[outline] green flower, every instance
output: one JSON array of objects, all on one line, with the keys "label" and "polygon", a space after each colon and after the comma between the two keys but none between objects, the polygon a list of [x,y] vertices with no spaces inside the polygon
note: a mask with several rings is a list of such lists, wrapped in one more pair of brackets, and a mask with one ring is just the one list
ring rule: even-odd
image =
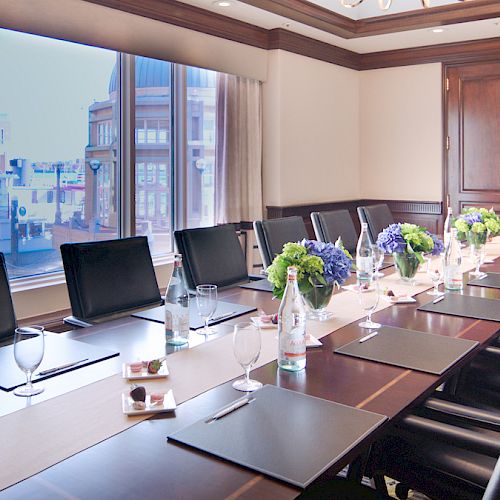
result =
[{"label": "green flower", "polygon": [[471,227],[470,230],[475,233],[482,233],[486,231],[486,226],[484,223],[478,222],[474,222]]},{"label": "green flower", "polygon": [[465,220],[461,219],[457,219],[455,222],[455,226],[459,233],[467,233],[469,229],[469,226]]}]

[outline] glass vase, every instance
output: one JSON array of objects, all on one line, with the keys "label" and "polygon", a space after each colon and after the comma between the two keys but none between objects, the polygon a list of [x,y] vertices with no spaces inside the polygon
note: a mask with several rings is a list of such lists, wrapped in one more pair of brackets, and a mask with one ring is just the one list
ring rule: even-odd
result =
[{"label": "glass vase", "polygon": [[406,282],[413,284],[418,268],[419,264],[419,260],[415,254],[409,253],[403,252],[405,253],[393,253],[394,262],[401,279]]},{"label": "glass vase", "polygon": [[323,321],[329,319],[334,315],[331,312],[327,311],[327,307],[331,299],[334,289],[334,284],[326,284],[316,283],[305,291],[301,291],[302,296],[309,309],[308,318]]}]

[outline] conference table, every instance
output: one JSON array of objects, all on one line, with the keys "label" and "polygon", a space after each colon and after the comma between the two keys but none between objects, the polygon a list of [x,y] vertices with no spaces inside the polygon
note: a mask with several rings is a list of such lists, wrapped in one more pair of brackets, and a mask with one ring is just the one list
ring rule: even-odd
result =
[{"label": "conference table", "polygon": [[[77,452],[60,461],[1,491],[0,498],[251,498],[294,498],[302,492],[299,488],[182,445],[167,442],[166,436],[207,416],[242,396],[230,386],[234,378],[240,378],[243,371],[236,371],[232,378],[200,392],[179,404],[175,412],[151,416]],[[441,376],[336,354],[332,351],[366,334],[358,325],[358,319],[347,323],[321,337],[322,347],[307,350],[307,369],[295,373],[279,370],[275,359],[251,371],[251,377],[265,384],[269,384],[388,416],[388,420],[374,432],[367,436],[316,481],[334,475],[360,455],[396,421],[421,402],[495,338],[500,327],[498,322],[417,311],[417,307],[433,299],[423,291],[416,295],[416,304],[386,306],[374,314],[374,319],[383,324],[477,341],[479,345]],[[43,381],[46,391],[29,402],[0,390],[0,432],[23,432],[23,426],[39,426],[49,429],[50,423],[25,420],[17,427],[11,423],[12,429],[5,427],[4,420],[16,414],[22,422],[24,412],[50,403],[54,404],[67,393],[79,394],[106,378],[121,372],[122,363],[137,358],[148,359],[166,353],[163,325],[133,317],[127,317],[86,328],[63,333],[58,335],[92,344],[114,348],[120,352],[119,356]],[[176,357],[193,355],[228,340],[234,324],[255,314],[255,312],[217,325],[217,334],[206,339],[195,332],[190,333],[190,349],[181,349],[175,353],[168,347],[167,363],[170,367]],[[269,313],[277,311],[279,304],[269,293],[236,287],[221,292],[219,299],[237,304],[250,304]],[[192,370],[186,377],[193,383],[200,383],[216,374],[220,367],[220,359],[204,360],[199,370]],[[464,285],[463,294],[500,300],[500,289]],[[15,466],[21,470],[37,455],[38,443],[36,439],[27,447],[28,453]],[[483,267],[485,271],[500,272],[499,258]],[[77,438],[82,427],[66,430]],[[48,435],[45,431],[37,436],[41,443]],[[351,293],[353,304],[357,301],[355,294],[343,290],[342,295]],[[333,297],[332,312],[339,298],[340,294]],[[82,414],[75,415],[75,421],[81,422]],[[430,283],[421,288],[430,288]]]}]

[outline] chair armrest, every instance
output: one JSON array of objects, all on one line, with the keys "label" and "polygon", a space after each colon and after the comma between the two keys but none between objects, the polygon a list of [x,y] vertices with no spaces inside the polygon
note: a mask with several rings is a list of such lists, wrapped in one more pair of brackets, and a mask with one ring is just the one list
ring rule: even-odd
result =
[{"label": "chair armrest", "polygon": [[430,410],[455,417],[461,418],[470,423],[479,425],[482,424],[486,424],[491,427],[492,425],[495,430],[500,431],[500,414],[490,411],[472,407],[446,400],[430,397],[424,404],[424,408]]},{"label": "chair armrest", "polygon": [[495,436],[491,433],[485,434],[475,431],[412,415],[410,415],[401,419],[400,427],[405,430],[416,434],[421,433],[429,434],[434,440],[438,439],[469,450],[494,457],[500,456],[500,437]]}]

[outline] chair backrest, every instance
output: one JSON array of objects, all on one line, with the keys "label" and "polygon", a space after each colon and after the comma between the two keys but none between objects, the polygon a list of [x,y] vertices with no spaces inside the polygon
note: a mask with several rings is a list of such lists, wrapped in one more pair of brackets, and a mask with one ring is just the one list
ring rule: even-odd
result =
[{"label": "chair backrest", "polygon": [[315,233],[317,239],[324,242],[335,243],[340,235],[346,249],[352,254],[356,252],[358,237],[354,224],[348,210],[341,210],[322,212],[315,212],[311,213],[311,219]]},{"label": "chair backrest", "polygon": [[0,253],[0,340],[14,335],[14,333],[16,326],[16,319],[11,296],[9,283],[5,259],[3,253]]},{"label": "chair backrest", "polygon": [[366,222],[368,225],[368,232],[371,243],[375,244],[379,233],[389,225],[394,223],[394,218],[387,204],[376,204],[378,205],[366,206],[361,206],[357,208],[358,215],[361,223]]},{"label": "chair backrest", "polygon": [[161,304],[161,298],[146,237],[141,236],[114,240],[64,244],[60,247],[73,315],[80,320],[97,321],[118,313],[126,313],[141,308]]},{"label": "chair backrest", "polygon": [[497,462],[493,472],[483,496],[483,500],[496,500],[500,499],[500,457]]},{"label": "chair backrest", "polygon": [[248,281],[248,275],[245,257],[233,224],[225,224],[220,226],[189,229],[175,231],[174,235],[178,250],[183,256],[183,262],[188,289],[194,290],[198,284],[214,284],[220,287],[226,287]]},{"label": "chair backrest", "polygon": [[282,252],[283,245],[288,242],[297,242],[309,237],[302,217],[298,216],[292,216],[290,217],[281,218],[259,221],[253,221],[254,229],[260,253],[263,263],[265,269],[270,266],[275,256]]}]

